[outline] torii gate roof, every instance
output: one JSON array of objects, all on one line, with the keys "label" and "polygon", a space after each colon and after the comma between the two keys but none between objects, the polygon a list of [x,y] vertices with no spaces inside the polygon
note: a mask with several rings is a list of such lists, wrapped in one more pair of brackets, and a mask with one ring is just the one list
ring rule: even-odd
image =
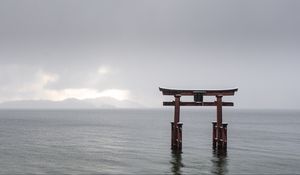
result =
[{"label": "torii gate roof", "polygon": [[233,96],[238,90],[238,88],[224,89],[206,89],[188,90],[184,90],[163,88],[159,87],[159,89],[162,93],[164,95],[177,95],[188,96],[192,96],[198,93],[200,93],[204,95],[205,96],[219,96],[217,95],[224,96]]}]

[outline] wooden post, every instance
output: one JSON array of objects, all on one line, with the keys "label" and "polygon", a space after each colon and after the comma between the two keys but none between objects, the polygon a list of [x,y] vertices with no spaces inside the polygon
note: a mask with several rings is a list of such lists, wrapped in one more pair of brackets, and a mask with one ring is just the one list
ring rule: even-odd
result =
[{"label": "wooden post", "polygon": [[227,126],[228,124],[227,123],[223,123],[222,126],[222,134],[223,144],[222,145],[223,149],[227,149]]},{"label": "wooden post", "polygon": [[179,124],[180,120],[180,99],[181,95],[175,95],[175,102],[174,121],[172,125],[172,149],[181,149],[182,141],[180,132],[182,125],[183,124]]},{"label": "wooden post", "polygon": [[222,135],[222,127],[223,129],[222,124],[222,98],[223,96],[218,95],[216,96],[217,100],[216,102],[217,108],[217,127],[216,130],[217,128],[216,136],[217,142],[217,146],[219,149],[222,145],[223,140]]},{"label": "wooden post", "polygon": [[182,149],[182,127],[183,123],[179,122],[177,124],[178,128],[177,133],[178,131],[178,138],[177,145],[177,149],[180,150]]},{"label": "wooden post", "polygon": [[218,129],[222,124],[222,96],[216,96],[217,98],[217,123]]},{"label": "wooden post", "polygon": [[175,144],[175,138],[176,140],[175,135],[175,131],[174,133],[175,127],[174,122],[171,122],[171,148],[173,148]]},{"label": "wooden post", "polygon": [[216,147],[216,130],[217,130],[216,126],[217,122],[213,121],[215,122],[212,122],[212,139],[213,149],[217,148]]},{"label": "wooden post", "polygon": [[177,124],[180,120],[180,97],[182,96],[178,95],[175,95],[175,107],[174,118],[174,122]]}]

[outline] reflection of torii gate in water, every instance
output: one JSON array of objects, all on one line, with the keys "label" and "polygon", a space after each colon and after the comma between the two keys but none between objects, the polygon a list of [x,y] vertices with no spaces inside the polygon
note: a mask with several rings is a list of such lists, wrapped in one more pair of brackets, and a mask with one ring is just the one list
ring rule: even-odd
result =
[{"label": "reflection of torii gate in water", "polygon": [[[174,120],[171,124],[171,146],[173,150],[182,150],[182,124],[180,121],[180,106],[217,106],[217,122],[212,122],[213,126],[213,131],[212,138],[213,148],[223,149],[227,150],[227,123],[222,123],[222,106],[234,106],[233,102],[222,102],[222,96],[233,96],[238,89],[237,88],[233,89],[217,90],[183,90],[171,89],[159,88],[163,95],[171,95],[175,97],[175,101],[169,102],[163,102],[163,106],[175,106],[174,116]],[[194,102],[184,102],[180,101],[180,96],[194,96]],[[216,101],[212,102],[203,102],[203,96],[216,96]]]}]

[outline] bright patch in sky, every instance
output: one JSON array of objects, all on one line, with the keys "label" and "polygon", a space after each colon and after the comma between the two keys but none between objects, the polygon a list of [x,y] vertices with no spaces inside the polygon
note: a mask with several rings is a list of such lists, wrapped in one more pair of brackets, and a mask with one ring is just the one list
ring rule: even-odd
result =
[{"label": "bright patch in sky", "polygon": [[60,101],[58,100],[63,100],[69,98],[73,98],[80,99],[80,100],[93,98],[106,97],[110,97],[120,101],[123,100],[129,99],[129,91],[125,90],[115,89],[110,89],[102,91],[99,92],[98,90],[94,89],[83,88],[81,89],[65,89],[60,91],[52,90],[48,90],[47,95],[51,100]]},{"label": "bright patch in sky", "polygon": [[110,68],[106,66],[101,66],[98,68],[98,72],[100,75],[104,75],[109,73],[110,72]]}]

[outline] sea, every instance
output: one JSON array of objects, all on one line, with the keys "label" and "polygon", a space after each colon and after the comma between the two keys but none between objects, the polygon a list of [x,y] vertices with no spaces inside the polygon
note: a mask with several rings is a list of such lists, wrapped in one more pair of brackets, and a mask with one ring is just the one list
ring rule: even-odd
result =
[{"label": "sea", "polygon": [[188,174],[212,174],[217,175],[246,174],[300,174],[300,110],[246,110],[231,108],[225,108],[223,112],[223,121],[228,123],[228,145],[227,152],[217,152],[212,149],[212,123],[216,118],[216,112],[214,108],[203,109],[193,108],[181,109],[181,120],[183,124],[183,147],[181,153],[175,153],[170,148],[171,123],[174,113],[173,108],[163,108],[159,109],[118,109],[96,110],[0,110],[0,174],[89,174],[169,174],[173,175]]}]

